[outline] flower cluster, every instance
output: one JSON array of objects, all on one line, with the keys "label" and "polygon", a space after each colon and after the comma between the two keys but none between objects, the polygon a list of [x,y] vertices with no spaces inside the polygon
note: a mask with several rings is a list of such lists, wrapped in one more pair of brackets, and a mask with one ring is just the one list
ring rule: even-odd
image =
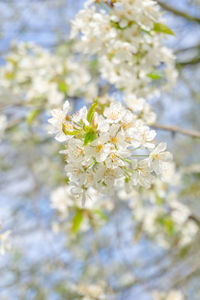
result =
[{"label": "flower cluster", "polygon": [[157,291],[153,292],[152,297],[153,295],[153,300],[184,300],[185,298],[182,292],[177,290],[172,290],[168,292],[159,292]]},{"label": "flower cluster", "polygon": [[114,195],[114,192],[120,188],[129,190],[139,186],[149,188],[156,175],[161,176],[163,171],[163,164],[171,161],[171,154],[166,151],[166,143],[161,143],[157,145],[155,140],[156,132],[148,127],[142,120],[138,118],[137,114],[125,107],[120,102],[112,101],[108,106],[99,104],[97,99],[87,111],[86,105],[71,116],[69,115],[70,105],[68,101],[64,103],[63,110],[56,109],[52,111],[52,118],[48,121],[51,125],[50,133],[55,134],[58,141],[65,143],[66,147],[62,152],[65,156],[66,164],[65,171],[71,187],[71,192],[78,197],[81,197],[84,204],[91,188],[105,195]]},{"label": "flower cluster", "polygon": [[83,208],[82,199],[71,193],[71,186],[62,186],[55,189],[51,194],[51,207],[57,211],[59,215],[60,223],[54,223],[53,226],[57,232],[62,225],[62,221],[68,220],[73,216],[72,222],[69,222],[69,231],[75,232],[80,231],[86,231],[90,229],[90,227],[96,228],[103,225],[107,221],[107,217],[104,211],[108,212],[108,211],[112,210],[114,206],[112,202],[107,199],[106,197],[102,197],[95,189],[89,188],[87,195],[87,200]]},{"label": "flower cluster", "polygon": [[146,124],[150,125],[156,122],[156,114],[153,112],[151,107],[144,98],[139,98],[137,97],[133,94],[126,94],[123,99],[127,107],[133,112],[138,115],[138,118],[142,119]]},{"label": "flower cluster", "polygon": [[75,285],[77,284],[71,284],[69,288],[69,289],[72,293],[74,300],[76,295],[76,299],[89,300],[106,300],[107,298],[106,292],[108,290],[106,282],[102,281],[100,281],[96,283],[89,283],[85,282],[81,284]]},{"label": "flower cluster", "polygon": [[118,88],[127,92],[134,92],[135,95],[141,97],[149,97],[156,89],[157,84],[151,84],[156,82],[161,81],[164,86],[172,86],[176,80],[177,74],[175,69],[174,56],[170,50],[162,45],[162,41],[165,35],[174,33],[164,24],[159,22],[163,22],[158,5],[153,0],[128,0],[126,1],[122,0],[112,1],[112,4],[108,1],[100,1],[90,0],[86,2],[84,9],[79,12],[72,23],[71,38],[75,39],[80,36],[80,40],[77,44],[77,51],[80,49],[90,55],[96,55],[99,63],[99,69],[103,78]]},{"label": "flower cluster", "polygon": [[154,180],[150,189],[133,190],[128,194],[123,191],[119,192],[119,197],[123,200],[129,200],[129,206],[133,212],[136,227],[142,235],[142,232],[149,237],[154,239],[159,245],[165,248],[169,248],[172,244],[180,248],[189,245],[195,238],[199,230],[199,225],[190,208],[179,201],[179,193],[178,186],[181,185],[181,174],[175,174],[174,165],[168,163],[167,166],[163,166],[165,170],[162,182],[159,177]]},{"label": "flower cluster", "polygon": [[7,127],[7,122],[8,124],[6,115],[2,114],[0,114],[0,142],[1,140],[4,136],[5,131]]},{"label": "flower cluster", "polygon": [[[138,224],[142,227],[142,231],[155,240],[161,246],[165,248],[169,248],[171,244],[175,244],[178,247],[184,247],[190,244],[194,239],[199,230],[198,224],[192,219],[192,215],[190,209],[185,205],[181,203],[175,198],[175,194],[171,193],[167,199],[167,204],[159,205],[155,203],[146,203],[146,205],[140,201],[135,200],[132,203],[134,218]],[[159,201],[159,198],[156,199]]]},{"label": "flower cluster", "polygon": [[9,230],[5,231],[2,231],[1,224],[0,225],[0,231],[1,229],[0,236],[0,255],[4,255],[6,251],[10,249],[11,246],[9,240],[10,232]]},{"label": "flower cluster", "polygon": [[15,102],[18,98],[20,102],[24,100],[24,103],[33,104],[41,107],[44,105],[48,108],[59,107],[67,97],[79,97],[84,96],[87,100],[97,96],[97,84],[92,80],[89,68],[89,61],[82,61],[80,62],[70,55],[66,57],[62,57],[62,55],[53,54],[39,46],[32,43],[20,43],[13,46],[12,50],[6,57],[6,63],[0,70],[0,82],[1,80],[0,90],[8,91],[15,95]]},{"label": "flower cluster", "polygon": [[83,300],[91,300],[95,299],[100,300],[106,300],[105,289],[105,283],[100,283],[97,285],[91,284],[87,286],[85,284],[83,285],[79,285],[78,288],[77,287],[79,293]]}]

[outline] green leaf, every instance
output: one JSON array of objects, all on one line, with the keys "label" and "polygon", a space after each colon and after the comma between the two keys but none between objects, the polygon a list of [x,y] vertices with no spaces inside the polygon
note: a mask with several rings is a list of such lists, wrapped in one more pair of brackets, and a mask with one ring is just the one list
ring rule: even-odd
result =
[{"label": "green leaf", "polygon": [[106,215],[102,212],[103,211],[99,209],[95,209],[94,211],[93,209],[93,213],[99,216],[102,220],[107,221],[108,221],[108,219]]},{"label": "green leaf", "polygon": [[97,138],[97,134],[96,131],[95,131],[92,129],[86,133],[85,136],[83,146],[85,146],[93,141]]},{"label": "green leaf", "polygon": [[70,180],[69,177],[65,177],[65,182],[68,184]]},{"label": "green leaf", "polygon": [[170,235],[173,235],[174,233],[174,229],[175,231],[174,225],[175,225],[173,220],[168,216],[164,216],[162,217],[158,217],[156,220],[158,223],[159,224],[163,226],[164,226],[165,232]]},{"label": "green leaf", "polygon": [[73,233],[77,233],[78,232],[80,227],[83,220],[83,214],[82,210],[78,209],[77,210],[74,216],[73,220],[72,231]]},{"label": "green leaf", "polygon": [[155,71],[148,73],[147,76],[152,79],[154,80],[158,80],[162,78],[162,75]]},{"label": "green leaf", "polygon": [[188,253],[190,249],[190,245],[189,247],[188,245],[180,249],[179,256],[180,254],[181,258],[184,258]]},{"label": "green leaf", "polygon": [[110,21],[110,25],[115,28],[119,30],[124,30],[128,28],[133,24],[136,22],[133,21],[129,21],[126,27],[120,27],[120,24],[118,22]]},{"label": "green leaf", "polygon": [[130,177],[126,177],[125,179],[125,183],[131,182],[130,181]]},{"label": "green leaf", "polygon": [[7,60],[9,62],[15,67],[16,67],[18,63],[17,62],[16,60],[11,57],[8,57]]},{"label": "green leaf", "polygon": [[67,86],[66,82],[63,81],[59,81],[58,84],[59,89],[62,93],[67,94],[68,87]]},{"label": "green leaf", "polygon": [[41,111],[40,109],[33,109],[35,110],[31,110],[26,117],[26,121],[29,126],[31,126],[34,121]]},{"label": "green leaf", "polygon": [[110,23],[111,26],[117,29],[122,30],[124,29],[120,27],[118,23],[111,20]]},{"label": "green leaf", "polygon": [[165,230],[166,230],[168,234],[173,235],[174,233],[174,221],[169,217],[168,216],[165,220]]},{"label": "green leaf", "polygon": [[87,117],[87,121],[91,124],[92,120],[98,104],[96,99],[94,102],[95,103],[93,103],[88,111]]},{"label": "green leaf", "polygon": [[154,23],[154,27],[153,30],[157,32],[171,35],[175,36],[174,32],[165,24],[161,23]]},{"label": "green leaf", "polygon": [[96,71],[98,67],[98,60],[97,59],[93,59],[90,63],[90,68],[91,66],[92,71]]},{"label": "green leaf", "polygon": [[13,72],[6,72],[4,76],[6,80],[13,80],[15,77],[15,73]]},{"label": "green leaf", "polygon": [[163,198],[161,198],[157,193],[155,194],[156,200],[156,204],[158,205],[162,205],[164,201],[163,202]]}]

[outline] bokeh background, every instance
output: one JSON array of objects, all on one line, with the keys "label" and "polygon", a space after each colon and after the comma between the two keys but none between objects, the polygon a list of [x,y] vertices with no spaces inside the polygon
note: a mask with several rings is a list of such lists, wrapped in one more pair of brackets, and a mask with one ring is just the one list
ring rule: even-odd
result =
[{"label": "bokeh background", "polygon": [[[0,258],[0,300],[7,300],[65,300],[78,299],[69,294],[69,284],[78,282],[86,278],[98,279],[102,275],[115,291],[117,300],[150,300],[152,290],[177,288],[183,291],[187,299],[196,300],[200,299],[200,242],[198,237],[190,248],[181,252],[174,248],[164,250],[149,239],[143,237],[136,243],[134,236],[134,230],[130,213],[121,203],[105,225],[96,232],[91,231],[83,236],[71,238],[64,232],[55,232],[56,214],[50,206],[50,193],[62,179],[63,173],[61,158],[55,155],[58,147],[53,139],[47,137],[48,143],[44,140],[35,141],[35,131],[24,133],[24,138],[17,138],[11,143],[5,139],[1,142],[0,151],[0,206],[0,217],[5,229],[12,230],[11,237],[12,249],[5,255]],[[158,117],[158,124],[177,126],[182,128],[200,130],[200,0],[181,0],[173,1],[166,0],[160,3],[166,11],[167,24],[171,27],[177,36],[168,39],[167,45],[172,48],[177,56],[177,68],[179,72],[179,76],[176,87],[171,91],[163,94],[158,98],[151,100],[151,104]],[[0,0],[0,63],[2,67],[5,62],[4,57],[9,50],[13,41],[33,42],[51,51],[60,45],[65,43],[69,33],[69,22],[83,5],[84,1],[74,0]],[[158,140],[166,140],[173,155],[178,170],[184,169],[186,173],[180,200],[187,203],[195,214],[196,218],[200,217],[200,140],[177,133],[158,131]],[[21,107],[8,106],[5,111],[10,119],[23,114]],[[51,145],[51,150],[49,146],[49,138]]]}]

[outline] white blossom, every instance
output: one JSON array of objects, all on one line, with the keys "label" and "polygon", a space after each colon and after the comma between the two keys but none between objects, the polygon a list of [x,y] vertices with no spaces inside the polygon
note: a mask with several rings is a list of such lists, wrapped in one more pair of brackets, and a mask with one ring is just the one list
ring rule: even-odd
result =
[{"label": "white blossom", "polygon": [[4,231],[3,232],[1,227],[0,238],[0,255],[4,255],[8,250],[10,250],[11,247],[10,238],[11,231],[10,230]]},{"label": "white blossom", "polygon": [[56,134],[56,140],[60,141],[58,142],[62,142],[66,141],[67,138],[63,131],[63,125],[64,125],[66,130],[72,131],[73,130],[73,126],[71,125],[72,124],[68,125],[70,123],[64,122],[66,121],[66,117],[69,111],[70,107],[70,105],[68,101],[66,101],[63,106],[63,110],[59,109],[56,109],[52,110],[52,118],[47,121],[52,125],[50,130],[49,131],[50,134]]},{"label": "white blossom", "polygon": [[0,142],[3,137],[4,137],[5,131],[7,127],[8,122],[7,119],[6,115],[2,114],[0,116]]},{"label": "white blossom", "polygon": [[[154,178],[154,155],[165,155],[159,151],[159,145],[155,153],[149,151],[154,148],[156,143],[155,138],[156,133],[147,126],[141,119],[137,121],[137,114],[126,108],[121,103],[116,102],[112,99],[102,112],[98,113],[99,109],[98,106],[102,107],[101,100],[96,100],[89,110],[85,107],[82,108],[77,112],[71,116],[68,115],[69,107],[69,101],[64,104],[63,110],[56,111],[52,110],[52,118],[48,121],[52,126],[51,132],[56,135],[56,140],[65,142],[66,150],[62,151],[65,155],[66,165],[65,170],[74,195],[82,198],[83,204],[86,200],[88,192],[91,187],[98,192],[107,195],[113,195],[115,191],[119,188],[118,181],[123,181],[124,187],[128,184],[134,188],[138,186],[149,188]],[[107,133],[104,129],[107,128]]]},{"label": "white blossom", "polygon": [[87,101],[97,96],[98,90],[96,81],[92,79],[90,72],[90,61],[85,58],[80,61],[71,54],[63,56],[53,53],[39,46],[32,43],[26,43],[20,42],[20,43],[12,45],[12,48],[5,58],[6,63],[0,70],[1,89],[3,89],[14,96],[16,102],[21,101],[24,105],[28,104],[40,106],[45,106],[46,109],[59,107],[65,100],[66,96],[71,97],[80,97],[84,96]]},{"label": "white blossom", "polygon": [[77,289],[80,294],[81,295],[83,300],[91,300],[95,299],[102,300],[106,300],[106,297],[107,299],[104,289],[105,291],[105,284],[100,282],[97,286],[97,284],[92,284],[88,285],[84,284],[79,285]]},{"label": "white blossom", "polygon": [[165,151],[167,146],[166,143],[160,143],[150,154],[151,165],[156,174],[158,174],[162,173],[163,162],[170,162],[172,160],[172,156],[170,152]]},{"label": "white blossom", "polygon": [[185,300],[185,298],[182,292],[177,290],[172,290],[168,292],[166,292],[154,291],[152,295],[153,296],[153,300]]},{"label": "white blossom", "polygon": [[[114,2],[111,8],[105,3],[102,8],[101,1],[88,1],[83,9],[77,15],[75,19],[72,23],[71,38],[79,38],[79,43],[77,43],[77,52],[80,48],[87,54],[97,56],[100,72],[103,78],[120,89],[131,92],[140,97],[146,97],[151,95],[157,90],[155,82],[166,79],[165,87],[173,85],[176,80],[177,74],[175,67],[175,59],[171,50],[163,46],[162,43],[164,36],[161,32],[157,32],[155,28],[155,24],[164,22],[158,6],[155,1],[143,0],[128,1],[118,0]],[[165,65],[164,71],[158,71],[161,64]]]},{"label": "white blossom", "polygon": [[[119,197],[123,200],[129,200],[129,207],[133,210],[133,214],[136,224],[141,224],[143,233],[154,239],[161,247],[168,248],[175,242],[177,247],[184,247],[190,244],[195,238],[199,230],[198,222],[195,221],[195,215],[188,206],[187,206],[179,200],[179,193],[177,188],[180,183],[180,179],[176,180],[177,176],[171,172],[171,181],[167,178],[167,182],[163,182],[160,178],[152,178],[151,187],[150,189],[146,189],[147,185],[144,190],[134,190],[129,187],[119,193]],[[133,162],[134,168],[137,168],[137,162]],[[176,187],[176,190],[173,190],[172,187]]]}]

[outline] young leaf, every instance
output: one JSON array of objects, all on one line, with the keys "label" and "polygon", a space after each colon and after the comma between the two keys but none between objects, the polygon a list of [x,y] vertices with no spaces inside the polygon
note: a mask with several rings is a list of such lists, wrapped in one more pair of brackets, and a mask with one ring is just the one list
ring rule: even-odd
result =
[{"label": "young leaf", "polygon": [[155,71],[148,73],[147,76],[152,79],[154,80],[158,80],[162,78],[162,75]]},{"label": "young leaf", "polygon": [[170,235],[173,235],[174,233],[174,222],[170,217],[166,216],[161,216],[156,219],[157,223],[163,226],[165,230],[166,233]]},{"label": "young leaf", "polygon": [[162,198],[156,193],[155,192],[156,200],[156,204],[158,205],[162,205],[163,203],[163,198]]},{"label": "young leaf", "polygon": [[92,212],[95,214],[99,216],[102,220],[107,222],[108,220],[107,216],[101,211],[103,210],[97,209],[96,209]]},{"label": "young leaf", "polygon": [[87,121],[91,124],[92,120],[98,104],[96,99],[94,102],[95,103],[93,103],[88,111],[87,117]]},{"label": "young leaf", "polygon": [[121,30],[123,30],[119,25],[117,22],[111,21],[110,20],[110,25],[115,28]]},{"label": "young leaf", "polygon": [[15,77],[15,73],[13,72],[6,72],[5,75],[4,75],[6,80],[13,80]]},{"label": "young leaf", "polygon": [[85,134],[84,142],[83,146],[85,146],[93,141],[97,138],[97,133],[93,130],[92,129]]},{"label": "young leaf", "polygon": [[90,63],[90,68],[93,70],[91,71],[96,71],[98,67],[98,60],[97,59],[93,59]]},{"label": "young leaf", "polygon": [[70,180],[69,177],[65,177],[65,183],[67,183],[68,184]]},{"label": "young leaf", "polygon": [[40,109],[33,109],[35,110],[31,110],[26,117],[26,121],[29,126],[31,126],[36,117],[38,116],[41,111]]},{"label": "young leaf", "polygon": [[83,214],[82,210],[78,209],[77,210],[74,216],[73,220],[72,231],[73,233],[77,233],[78,232],[80,227],[83,220]]},{"label": "young leaf", "polygon": [[63,93],[67,94],[67,90],[68,90],[67,84],[63,81],[59,81],[58,84],[59,90]]},{"label": "young leaf", "polygon": [[174,32],[165,24],[161,23],[154,23],[154,27],[153,30],[157,32],[171,35],[175,36]]}]

